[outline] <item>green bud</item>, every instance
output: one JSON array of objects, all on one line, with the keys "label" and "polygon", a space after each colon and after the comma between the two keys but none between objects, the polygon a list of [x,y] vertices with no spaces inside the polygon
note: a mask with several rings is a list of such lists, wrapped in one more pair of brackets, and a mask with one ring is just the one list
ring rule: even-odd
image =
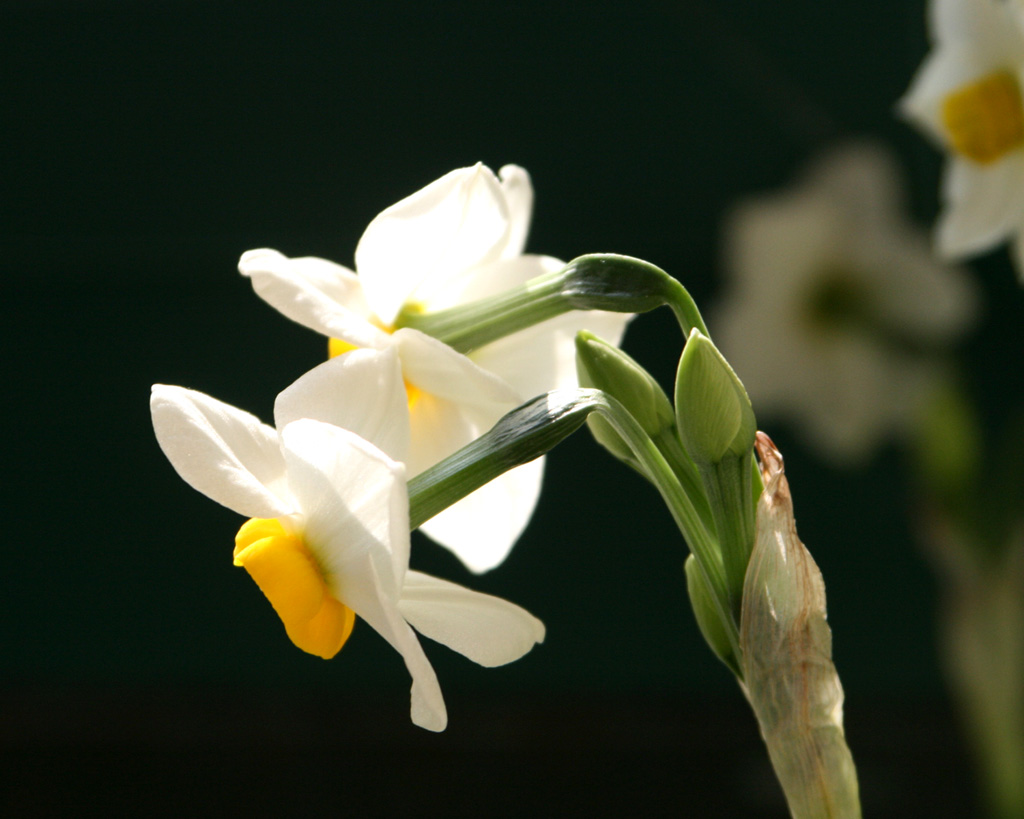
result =
[{"label": "green bud", "polygon": [[756,429],[756,422],[749,398],[742,384],[728,363],[710,340],[696,328],[690,333],[679,364],[675,388],[676,418],[680,439],[693,460],[699,464],[717,464],[728,456],[741,457],[752,451]]},{"label": "green bud", "polygon": [[714,597],[695,557],[691,553],[685,563],[685,570],[688,593],[698,626],[707,643],[718,658],[728,666],[738,678],[742,679],[742,673],[729,639],[728,632],[715,605]]},{"label": "green bud", "polygon": [[647,434],[653,438],[666,429],[674,425],[674,413],[671,403],[660,386],[649,373],[627,354],[615,346],[586,331],[580,331],[576,337],[576,356],[578,377],[581,386],[597,388],[616,398],[633,416]]}]

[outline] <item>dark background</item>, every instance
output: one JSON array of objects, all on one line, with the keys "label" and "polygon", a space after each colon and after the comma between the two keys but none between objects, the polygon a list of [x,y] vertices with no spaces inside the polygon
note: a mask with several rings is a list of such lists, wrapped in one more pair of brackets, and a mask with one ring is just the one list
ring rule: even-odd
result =
[{"label": "dark background", "polygon": [[[150,4],[96,0],[0,4],[0,233],[4,345],[5,526],[0,623],[0,814],[49,815],[95,805],[114,814],[343,812],[352,815],[556,815],[564,812],[779,816],[785,811],[743,696],[700,640],[684,594],[682,545],[654,492],[580,433],[550,456],[545,492],[529,530],[502,569],[475,579],[444,551],[416,536],[413,566],[515,600],[546,621],[548,641],[512,667],[485,671],[433,644],[427,647],[446,692],[451,727],[436,737],[408,723],[408,677],[397,654],[362,623],[339,658],[327,664],[294,650],[267,603],[229,557],[239,519],[181,483],[156,447],[147,411],[154,381],[197,388],[269,419],[274,394],[324,357],[323,340],[263,305],[234,268],[242,251],[263,246],[350,263],[359,235],[375,213],[456,166],[516,162],[531,171],[537,196],[529,250],[566,258],[604,250],[640,256],[678,276],[705,308],[716,298],[721,215],[737,197],[784,185],[810,155],[847,137],[874,136],[894,146],[912,186],[911,205],[923,225],[934,217],[940,157],[892,113],[926,49],[922,3],[688,0],[631,4],[170,1]],[[780,424],[767,428],[786,454],[800,530],[826,575],[837,662],[847,693],[847,731],[859,767],[867,816],[972,816],[974,791],[961,735],[944,692],[932,639],[936,592],[905,515],[911,501],[897,453],[887,449],[854,474],[829,469]],[[1019,287],[1002,250],[976,264],[997,328],[970,339],[965,354],[995,416],[1020,390],[1002,371],[1004,360],[1019,362]],[[624,346],[669,385],[682,342],[669,314],[637,319]]]}]

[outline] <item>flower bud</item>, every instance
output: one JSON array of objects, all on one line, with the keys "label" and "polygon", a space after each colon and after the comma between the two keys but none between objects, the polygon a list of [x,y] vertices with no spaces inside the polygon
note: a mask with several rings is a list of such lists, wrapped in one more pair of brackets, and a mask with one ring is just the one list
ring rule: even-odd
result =
[{"label": "flower bud", "polygon": [[668,398],[660,386],[650,374],[634,360],[619,348],[586,331],[580,331],[576,337],[576,354],[578,378],[581,386],[600,389],[616,398],[633,416],[648,435],[654,437],[674,424],[674,411]]},{"label": "flower bud", "polygon": [[713,594],[693,554],[686,557],[685,570],[688,593],[699,629],[713,652],[741,679],[742,674],[720,614],[715,606]]},{"label": "flower bud", "polygon": [[696,328],[690,333],[679,364],[675,388],[675,410],[679,436],[686,450],[697,464],[717,464],[727,456],[742,457],[752,450],[756,428],[755,417],[746,391],[728,363],[710,340]]}]

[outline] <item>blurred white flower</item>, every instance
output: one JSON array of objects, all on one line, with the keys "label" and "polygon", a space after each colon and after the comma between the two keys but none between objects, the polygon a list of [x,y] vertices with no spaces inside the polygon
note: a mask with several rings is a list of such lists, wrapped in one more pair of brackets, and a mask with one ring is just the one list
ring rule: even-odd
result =
[{"label": "blurred white flower", "polygon": [[[288,317],[329,337],[331,355],[340,355],[356,348],[397,349],[407,390],[412,430],[408,461],[411,477],[479,436],[507,411],[546,390],[576,385],[574,337],[578,329],[589,329],[617,345],[631,316],[600,312],[576,312],[555,318],[485,346],[466,357],[418,331],[392,326],[402,308],[428,312],[449,308],[500,293],[564,265],[552,257],[523,254],[532,210],[533,191],[528,174],[521,167],[504,166],[498,176],[481,164],[453,171],[380,213],[366,229],[355,251],[356,272],[320,258],[289,258],[272,249],[251,250],[242,256],[238,270],[252,280],[256,293]],[[453,551],[472,571],[484,571],[501,563],[528,522],[540,492],[543,458],[508,472],[423,525],[424,532]],[[344,400],[363,400],[354,394]]]},{"label": "blurred white flower", "polygon": [[[448,718],[437,678],[412,628],[487,667],[517,660],[545,636],[542,622],[513,604],[409,569],[409,526],[405,468],[358,433],[310,418],[325,402],[318,392],[324,380],[316,377],[283,396],[275,410],[280,433],[253,416],[203,394],[178,387],[155,385],[151,397],[152,420],[160,446],[182,478],[198,491],[248,518],[236,537],[234,563],[246,569],[273,605],[294,644],[305,651],[328,659],[336,654],[350,635],[357,615],[366,621],[401,654],[412,677],[412,721],[428,730],[444,730]],[[402,427],[389,422],[405,403],[400,385],[360,404],[361,410],[349,409],[344,419],[351,427],[386,444],[401,446]],[[379,362],[354,360],[348,364],[356,379],[381,380]]]},{"label": "blurred white flower", "polygon": [[759,419],[786,416],[826,455],[842,463],[866,457],[885,435],[906,431],[937,373],[937,354],[969,325],[977,310],[972,282],[959,270],[940,263],[932,256],[926,236],[907,221],[901,210],[898,171],[892,159],[880,148],[862,143],[836,151],[811,164],[802,180],[790,189],[749,200],[735,209],[725,228],[726,291],[712,322],[715,340],[748,390]]},{"label": "blurred white flower", "polygon": [[986,251],[1012,238],[1013,256],[1019,275],[1024,276],[1024,103],[1020,89],[1024,73],[1024,4],[1003,0],[934,0],[929,7],[929,28],[933,47],[899,106],[903,114],[929,135],[949,154],[942,187],[943,210],[936,229],[939,251],[952,259]]}]

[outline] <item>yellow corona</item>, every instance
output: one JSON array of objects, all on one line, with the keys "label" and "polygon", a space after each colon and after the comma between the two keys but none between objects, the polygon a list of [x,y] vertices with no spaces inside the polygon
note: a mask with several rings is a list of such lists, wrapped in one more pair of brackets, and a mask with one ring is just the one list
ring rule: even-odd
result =
[{"label": "yellow corona", "polygon": [[234,564],[245,568],[266,596],[281,619],[292,642],[304,651],[329,660],[339,652],[351,633],[355,622],[355,613],[334,597],[328,587],[321,567],[301,536],[291,533],[276,519],[249,519],[238,531],[234,553]]}]

